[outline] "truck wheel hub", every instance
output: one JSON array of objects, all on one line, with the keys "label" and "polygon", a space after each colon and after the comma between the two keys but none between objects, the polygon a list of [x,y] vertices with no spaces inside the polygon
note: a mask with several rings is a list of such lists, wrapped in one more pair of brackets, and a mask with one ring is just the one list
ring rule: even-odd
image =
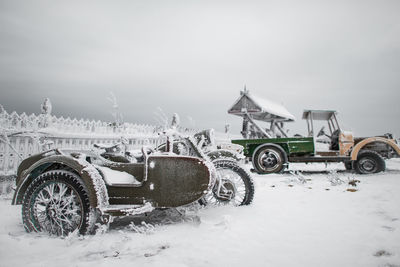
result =
[{"label": "truck wheel hub", "polygon": [[374,170],[374,169],[376,166],[374,161],[369,159],[366,159],[362,160],[360,165],[361,165],[363,169],[370,172],[370,171]]},{"label": "truck wheel hub", "polygon": [[280,158],[278,154],[273,151],[267,150],[263,156],[262,155],[261,161],[262,165],[266,168],[270,169],[271,168],[273,169],[277,167],[280,160]]}]

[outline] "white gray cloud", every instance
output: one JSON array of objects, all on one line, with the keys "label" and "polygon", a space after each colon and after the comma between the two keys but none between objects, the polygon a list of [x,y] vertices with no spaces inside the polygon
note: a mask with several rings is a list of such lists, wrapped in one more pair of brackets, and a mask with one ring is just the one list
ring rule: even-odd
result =
[{"label": "white gray cloud", "polygon": [[[107,98],[109,91],[113,91],[117,97],[126,121],[154,124],[153,113],[158,106],[169,113],[178,112],[182,118],[191,117],[199,128],[214,127],[221,132],[226,121],[232,124],[232,131],[239,132],[240,119],[226,114],[227,110],[238,96],[244,84],[254,93],[284,104],[299,119],[304,108],[339,109],[344,126],[363,136],[391,132],[400,135],[400,109],[397,103],[400,96],[400,34],[400,1],[191,1],[36,1],[0,0],[0,103],[8,110],[38,112],[40,103],[48,96],[53,103],[53,111],[59,115],[111,120]],[[292,126],[297,132],[305,128],[304,122],[299,121]],[[183,118],[182,123],[191,124]]]}]

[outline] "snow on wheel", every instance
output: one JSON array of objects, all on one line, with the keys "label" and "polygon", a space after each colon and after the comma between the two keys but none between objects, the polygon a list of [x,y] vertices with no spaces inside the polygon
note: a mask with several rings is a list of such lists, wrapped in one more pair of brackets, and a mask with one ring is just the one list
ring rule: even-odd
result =
[{"label": "snow on wheel", "polygon": [[236,206],[247,205],[251,204],[254,196],[254,185],[250,175],[234,161],[230,160],[218,160],[213,162],[217,172],[217,180],[212,190],[199,201],[202,205],[224,205],[224,204]]},{"label": "snow on wheel", "polygon": [[284,171],[286,161],[284,152],[278,148],[273,146],[266,146],[262,147],[255,151],[252,161],[254,167],[257,172],[261,174],[278,173]]},{"label": "snow on wheel", "polygon": [[88,220],[95,218],[95,212],[90,208],[88,194],[85,187],[78,176],[74,173],[63,170],[55,170],[43,173],[32,182],[27,189],[23,199],[22,212],[23,221],[25,228],[28,232],[43,232],[50,235],[65,236],[72,232],[77,231],[82,234],[90,233],[95,225]]},{"label": "snow on wheel", "polygon": [[386,166],[384,160],[377,152],[369,150],[364,150],[366,151],[361,151],[358,156],[356,161],[354,163],[354,168],[357,173],[362,174],[369,174],[376,173],[384,171]]}]

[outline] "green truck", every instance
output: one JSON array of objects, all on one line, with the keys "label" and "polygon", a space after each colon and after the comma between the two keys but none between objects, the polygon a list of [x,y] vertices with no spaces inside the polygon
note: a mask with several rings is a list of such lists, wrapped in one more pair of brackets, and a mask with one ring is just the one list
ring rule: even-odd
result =
[{"label": "green truck", "polygon": [[[371,137],[354,137],[352,133],[342,130],[337,119],[337,112],[333,110],[304,110],[303,119],[307,121],[308,135],[304,137],[297,135],[289,137],[284,127],[285,123],[295,119],[283,106],[251,95],[248,91],[244,90],[239,98],[228,112],[230,114],[241,116],[243,120],[242,139],[232,140],[233,144],[238,144],[244,147],[244,154],[253,164],[255,171],[260,174],[277,173],[281,172],[292,162],[310,163],[315,162],[343,162],[347,170],[353,169],[358,173],[362,174],[377,173],[385,170],[385,159],[400,156],[400,147],[391,134]],[[257,125],[256,120],[270,123],[270,127],[267,129]],[[325,125],[315,134],[314,127],[321,123]]]}]

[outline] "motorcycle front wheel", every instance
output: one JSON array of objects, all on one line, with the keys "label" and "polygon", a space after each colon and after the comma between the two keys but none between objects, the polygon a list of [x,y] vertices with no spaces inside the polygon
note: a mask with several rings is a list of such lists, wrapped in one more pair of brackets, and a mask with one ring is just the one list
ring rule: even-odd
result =
[{"label": "motorcycle front wheel", "polygon": [[247,171],[238,165],[235,161],[227,160],[217,160],[213,162],[217,172],[217,180],[212,190],[199,200],[200,204],[205,205],[228,205],[239,206],[251,204],[254,196],[254,184],[250,175]]}]

